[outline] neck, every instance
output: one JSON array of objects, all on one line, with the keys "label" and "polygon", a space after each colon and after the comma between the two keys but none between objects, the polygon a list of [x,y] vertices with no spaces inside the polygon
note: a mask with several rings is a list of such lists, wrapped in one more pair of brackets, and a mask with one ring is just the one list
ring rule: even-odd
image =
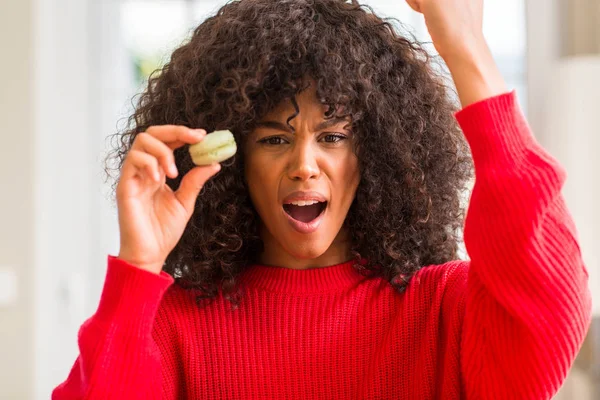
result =
[{"label": "neck", "polygon": [[300,270],[325,267],[340,264],[350,260],[352,257],[350,253],[350,245],[349,236],[344,228],[342,228],[328,249],[324,253],[311,257],[308,251],[307,256],[303,257],[297,254],[293,254],[285,250],[277,240],[268,233],[267,229],[263,225],[261,234],[264,245],[264,250],[257,259],[258,264],[281,267]]}]

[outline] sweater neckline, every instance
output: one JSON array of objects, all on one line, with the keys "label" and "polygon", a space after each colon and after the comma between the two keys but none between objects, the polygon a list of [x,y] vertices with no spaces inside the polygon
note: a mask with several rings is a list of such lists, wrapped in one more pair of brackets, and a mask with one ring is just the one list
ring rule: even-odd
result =
[{"label": "sweater neckline", "polygon": [[[258,263],[249,264],[240,277],[240,280],[246,284],[251,288],[261,288],[272,292],[287,293],[308,293],[342,291],[354,286],[366,278],[354,266],[356,260],[350,260],[345,262],[333,265],[300,270],[276,266],[263,265]],[[362,259],[360,264],[364,265],[367,259]]]}]

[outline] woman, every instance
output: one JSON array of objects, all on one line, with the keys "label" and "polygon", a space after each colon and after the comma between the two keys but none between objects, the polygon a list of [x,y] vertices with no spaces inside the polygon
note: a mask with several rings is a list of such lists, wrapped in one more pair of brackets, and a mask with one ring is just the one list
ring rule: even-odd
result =
[{"label": "woman", "polygon": [[[508,92],[482,35],[482,0],[408,0],[409,5],[423,14],[434,45],[451,72],[462,108],[457,112],[442,79],[436,75],[423,48],[396,33],[393,27],[354,2],[331,0],[244,0],[228,4],[197,28],[191,40],[173,53],[170,63],[150,82],[115,155],[122,162],[116,191],[121,238],[119,256],[109,256],[106,280],[97,312],[82,325],[79,335],[80,355],[66,381],[54,390],[53,399],[165,398],[254,399],[370,398],[375,399],[550,398],[562,384],[589,327],[591,302],[575,229],[560,193],[566,171],[537,144],[517,104],[514,91]],[[240,147],[235,157],[221,165],[193,167],[186,146],[201,141],[207,131],[231,129]],[[470,261],[457,259],[458,231],[462,224],[461,198],[471,173],[470,148],[476,178],[465,222],[464,238]]]}]

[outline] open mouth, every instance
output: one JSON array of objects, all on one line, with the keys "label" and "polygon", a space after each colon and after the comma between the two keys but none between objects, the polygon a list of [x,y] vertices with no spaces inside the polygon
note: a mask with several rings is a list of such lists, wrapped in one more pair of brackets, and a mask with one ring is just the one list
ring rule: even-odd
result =
[{"label": "open mouth", "polygon": [[314,220],[321,215],[327,206],[327,202],[320,202],[310,205],[301,206],[292,204],[284,204],[283,207],[286,213],[296,220],[304,223],[308,223]]}]

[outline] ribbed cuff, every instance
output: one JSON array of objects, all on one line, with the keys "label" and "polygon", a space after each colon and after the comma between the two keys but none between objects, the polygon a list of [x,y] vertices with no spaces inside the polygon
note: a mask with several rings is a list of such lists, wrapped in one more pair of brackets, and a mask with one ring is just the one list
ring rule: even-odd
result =
[{"label": "ribbed cuff", "polygon": [[509,164],[517,163],[525,157],[527,150],[537,146],[536,141],[517,101],[515,90],[474,103],[455,113],[455,117],[459,124],[470,147],[476,170],[486,167],[500,167]]},{"label": "ribbed cuff", "polygon": [[107,273],[98,309],[94,317],[101,324],[118,325],[120,330],[130,331],[135,334],[146,333],[150,335],[157,310],[164,294],[174,281],[172,277],[163,271],[159,275],[143,270],[124,261],[115,256],[109,255],[107,265]]}]

